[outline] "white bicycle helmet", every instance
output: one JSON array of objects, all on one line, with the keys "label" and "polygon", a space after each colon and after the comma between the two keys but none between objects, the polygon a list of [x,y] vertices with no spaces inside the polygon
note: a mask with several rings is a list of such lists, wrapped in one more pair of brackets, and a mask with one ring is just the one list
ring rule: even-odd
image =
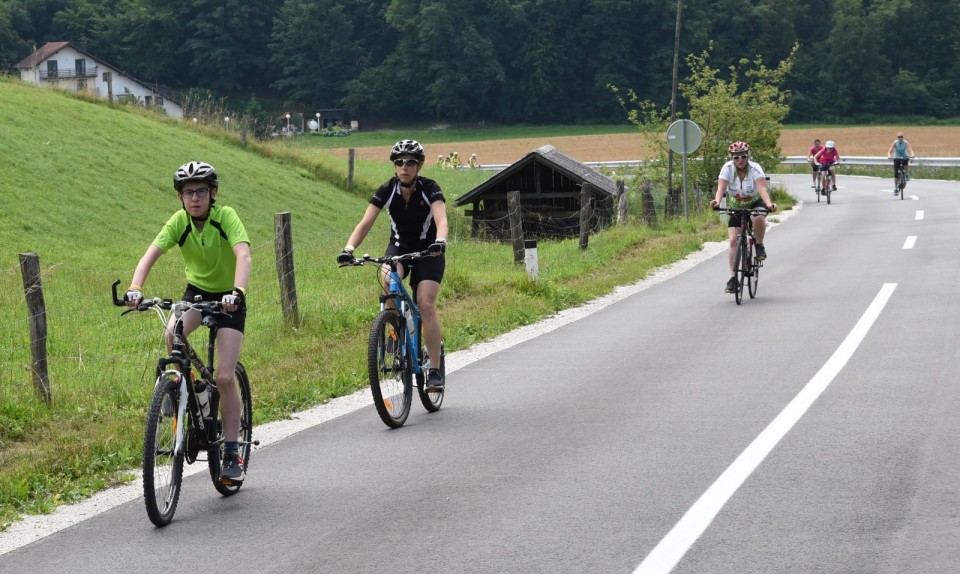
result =
[{"label": "white bicycle helmet", "polygon": [[829,149],[834,149],[835,147],[835,142],[832,140],[828,140],[825,145],[826,148]]},{"label": "white bicycle helmet", "polygon": [[191,161],[176,170],[173,180],[175,189],[179,192],[184,184],[190,181],[200,181],[208,183],[212,187],[218,187],[218,179],[217,174],[213,166],[207,163],[199,161]]},{"label": "white bicycle helmet", "polygon": [[423,146],[415,140],[399,140],[393,147],[390,154],[390,160],[392,161],[403,155],[411,155],[415,157],[422,163],[425,159],[425,152]]}]

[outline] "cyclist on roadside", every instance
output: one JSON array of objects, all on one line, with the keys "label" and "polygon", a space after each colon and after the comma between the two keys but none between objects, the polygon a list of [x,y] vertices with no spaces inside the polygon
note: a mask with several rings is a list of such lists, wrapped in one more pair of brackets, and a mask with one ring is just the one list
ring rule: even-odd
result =
[{"label": "cyclist on roadside", "polygon": [[906,179],[909,180],[909,175],[908,171],[909,161],[915,157],[911,146],[909,142],[905,140],[902,132],[898,132],[897,137],[891,145],[888,151],[888,159],[892,159],[894,163],[894,193],[896,196],[899,192],[898,187],[897,176],[898,170],[902,167]]},{"label": "cyclist on roadside", "polygon": [[836,183],[836,165],[840,160],[840,155],[833,140],[828,140],[825,145],[826,146],[814,155],[814,159],[819,165],[828,167],[830,174],[830,180],[833,192],[837,190]]},{"label": "cyclist on roadside", "polygon": [[812,147],[808,151],[807,161],[811,165],[812,171],[813,184],[812,187],[816,188],[816,181],[818,174],[818,165],[814,158],[816,155],[823,147],[820,139],[815,139]]},{"label": "cyclist on roadside", "polygon": [[[220,316],[216,342],[218,358],[215,379],[221,399],[220,405],[224,429],[224,457],[220,477],[223,482],[238,483],[243,481],[245,464],[239,454],[238,442],[242,404],[234,373],[243,342],[246,313],[246,293],[251,266],[249,239],[246,231],[234,208],[214,204],[218,189],[218,177],[213,165],[198,161],[191,161],[174,172],[173,183],[182,207],[167,222],[139,261],[125,297],[127,306],[136,307],[143,298],[142,290],[151,269],[161,256],[175,246],[179,246],[186,268],[187,285],[182,300],[193,302],[198,294],[203,301],[220,301],[227,316]],[[200,324],[200,313],[188,312],[182,316],[184,335],[193,332]],[[171,350],[175,317],[171,317],[167,330],[167,347]]]},{"label": "cyclist on roadside", "polygon": [[[418,175],[425,160],[425,150],[419,142],[407,139],[399,141],[392,148],[389,156],[395,167],[395,176],[379,187],[373,195],[365,212],[337,259],[338,263],[346,263],[352,260],[354,251],[366,237],[382,210],[386,210],[390,218],[392,232],[384,255],[391,256],[426,250],[435,256],[418,260],[413,267],[410,280],[423,321],[423,334],[428,356],[441,357],[441,331],[436,302],[445,269],[445,254],[448,229],[444,195],[436,181]],[[444,381],[436,364],[430,368],[426,378],[427,391],[443,390]],[[389,286],[389,267],[384,267],[382,275],[384,292]],[[406,276],[407,270],[400,264],[398,271],[401,278]]]},{"label": "cyclist on roadside", "polygon": [[[776,211],[777,207],[768,196],[765,172],[759,164],[750,160],[750,147],[746,142],[738,141],[727,147],[732,159],[723,165],[720,171],[715,197],[710,204],[712,208],[717,208],[727,195],[726,209],[748,209],[764,207],[771,212]],[[729,264],[731,276],[726,285],[725,292],[734,293],[738,286],[734,267],[739,230],[743,223],[737,214],[730,214],[728,223],[729,251]],[[764,245],[765,225],[765,215],[756,215],[751,217],[756,243],[756,255],[759,260],[765,260],[767,256]]]}]

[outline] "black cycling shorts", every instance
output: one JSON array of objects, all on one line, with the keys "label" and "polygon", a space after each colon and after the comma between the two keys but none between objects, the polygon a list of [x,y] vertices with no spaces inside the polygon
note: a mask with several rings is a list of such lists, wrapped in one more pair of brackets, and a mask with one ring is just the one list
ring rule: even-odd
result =
[{"label": "black cycling shorts", "polygon": [[[242,333],[244,333],[246,313],[246,308],[244,308],[233,312],[228,315],[217,315],[218,328],[225,328],[234,329]],[[197,295],[201,296],[201,301],[217,302],[221,302],[224,296],[233,293],[233,290],[220,293],[213,293],[202,290],[188,283],[183,297],[183,301],[194,302]]]},{"label": "black cycling shorts", "polygon": [[[411,287],[415,288],[416,284],[424,280],[434,281],[440,284],[443,278],[445,270],[445,254],[427,257],[411,262],[404,263],[405,270],[409,270]],[[394,256],[401,255],[415,251],[399,247],[391,243],[386,250],[385,256]]]},{"label": "black cycling shorts", "polygon": [[908,164],[909,160],[906,158],[896,158],[893,160],[894,172],[894,177],[896,177],[901,165],[905,168]]},{"label": "black cycling shorts", "polygon": [[[741,225],[740,216],[732,212],[729,216],[728,227],[735,227],[739,228]],[[762,199],[763,198],[757,198],[751,206],[750,209],[761,207],[766,207]],[[726,209],[730,209],[729,207]]]}]

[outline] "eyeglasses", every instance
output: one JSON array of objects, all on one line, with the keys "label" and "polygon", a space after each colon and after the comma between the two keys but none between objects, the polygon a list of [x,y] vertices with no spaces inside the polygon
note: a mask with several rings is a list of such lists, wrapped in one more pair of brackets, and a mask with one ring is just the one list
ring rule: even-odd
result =
[{"label": "eyeglasses", "polygon": [[904,136],[900,135],[898,135],[897,138],[899,139],[903,139]]},{"label": "eyeglasses", "polygon": [[398,167],[405,166],[412,166],[416,165],[420,163],[417,159],[408,158],[406,159],[396,159],[393,161],[394,165]]},{"label": "eyeglasses", "polygon": [[192,199],[195,197],[199,199],[203,199],[207,197],[210,192],[210,188],[205,188],[201,189],[184,191],[181,192],[182,196],[188,199]]},{"label": "eyeglasses", "polygon": [[750,157],[746,155],[736,155],[731,157],[733,158],[731,159],[736,160],[747,159]]}]

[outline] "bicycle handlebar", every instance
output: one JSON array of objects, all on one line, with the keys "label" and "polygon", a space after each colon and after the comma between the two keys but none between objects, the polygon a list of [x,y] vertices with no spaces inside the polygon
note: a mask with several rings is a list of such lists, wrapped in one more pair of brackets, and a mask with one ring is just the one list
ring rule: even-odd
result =
[{"label": "bicycle handlebar", "polygon": [[764,207],[760,207],[741,209],[735,209],[716,207],[712,209],[718,213],[730,215],[748,212],[752,215],[765,215],[772,212]]},{"label": "bicycle handlebar", "polygon": [[361,266],[368,262],[380,264],[386,263],[393,264],[417,260],[434,255],[428,250],[422,251],[409,253],[401,255],[389,256],[373,257],[366,253],[360,257],[354,257],[351,261],[344,263],[339,263],[338,267],[353,266]]},{"label": "bicycle handlebar", "polygon": [[[177,304],[182,304],[188,309],[193,309],[205,314],[216,315],[230,315],[223,310],[223,303],[214,301],[200,301],[191,303],[186,301],[175,301],[172,299],[164,299],[156,298],[144,298],[136,308],[130,308],[122,314],[124,314],[135,311],[145,311],[155,307],[168,311],[174,309]],[[112,301],[115,306],[126,306],[126,297],[118,297],[117,288],[122,282],[117,279],[112,285]]]}]

